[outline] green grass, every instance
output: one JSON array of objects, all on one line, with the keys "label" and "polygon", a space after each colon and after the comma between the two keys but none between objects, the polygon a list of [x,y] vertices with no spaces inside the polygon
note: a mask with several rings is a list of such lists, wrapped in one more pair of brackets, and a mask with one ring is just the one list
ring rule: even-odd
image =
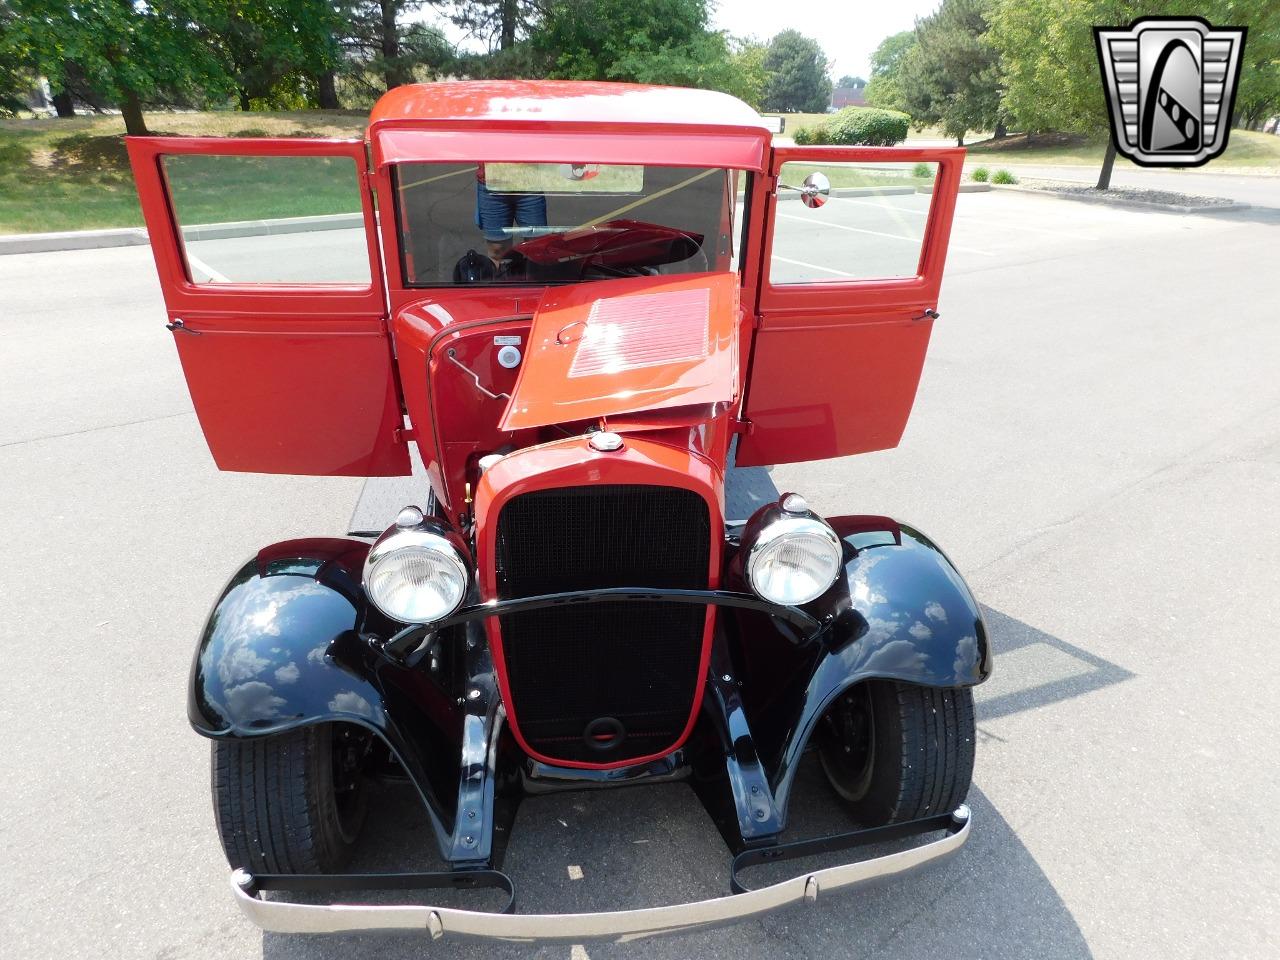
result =
[{"label": "green grass", "polygon": [[827,176],[832,187],[852,187],[917,186],[932,179],[935,174],[933,165],[929,165],[927,177],[918,176],[913,165],[903,165],[899,170],[830,164],[814,164],[794,162],[783,165],[781,181],[797,188],[809,172],[820,171]]},{"label": "green grass", "polygon": [[[1105,151],[1105,141],[1060,134],[1040,134],[1028,141],[1025,135],[1017,134],[998,141],[992,139],[969,145],[969,159],[1010,164],[1100,165]],[[1227,150],[1207,170],[1223,172],[1231,168],[1280,168],[1280,137],[1251,131],[1235,130],[1230,132]],[[1118,158],[1118,163],[1128,163],[1122,158]]]},{"label": "green grass", "polygon": [[[123,140],[123,123],[116,115],[57,120],[0,120],[0,234],[56,231],[141,225],[142,221]],[[154,133],[176,135],[361,137],[368,118],[364,112],[316,111],[293,113],[243,113],[227,112],[148,114],[148,123]],[[227,170],[225,188],[210,183],[202,201],[197,190],[189,193],[190,206],[182,210],[184,222],[203,222],[198,218],[253,219],[277,214],[262,208],[263,196],[243,181],[244,172]],[[314,197],[303,210],[298,209],[296,190],[290,199],[290,215],[332,211],[338,181],[319,165]],[[341,187],[349,197],[351,180]]]}]

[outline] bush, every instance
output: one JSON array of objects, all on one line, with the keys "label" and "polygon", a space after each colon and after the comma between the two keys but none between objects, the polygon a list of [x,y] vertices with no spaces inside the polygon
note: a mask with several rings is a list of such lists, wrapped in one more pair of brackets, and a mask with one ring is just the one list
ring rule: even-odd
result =
[{"label": "bush", "polygon": [[830,134],[829,143],[843,145],[891,146],[902,142],[907,136],[910,119],[908,115],[901,112],[872,108],[846,107],[838,112],[828,123]]},{"label": "bush", "polygon": [[824,122],[811,127],[801,127],[793,135],[794,144],[802,146],[809,145],[819,145],[831,143],[829,130]]},{"label": "bush", "polygon": [[984,167],[979,167],[972,170],[970,175],[972,180],[979,183],[984,183],[988,181],[990,174],[989,170]]},{"label": "bush", "polygon": [[1018,180],[1016,176],[1007,170],[1001,169],[996,172],[992,178],[992,182],[996,184],[1008,185],[1017,184]]},{"label": "bush", "polygon": [[814,126],[797,130],[794,135],[794,142],[798,145],[850,145],[891,146],[902,142],[906,138],[910,119],[906,114],[895,111],[856,107],[846,107],[824,122]]},{"label": "bush", "polygon": [[930,165],[924,162],[919,162],[914,165],[912,173],[913,177],[918,178],[931,178],[933,174]]}]

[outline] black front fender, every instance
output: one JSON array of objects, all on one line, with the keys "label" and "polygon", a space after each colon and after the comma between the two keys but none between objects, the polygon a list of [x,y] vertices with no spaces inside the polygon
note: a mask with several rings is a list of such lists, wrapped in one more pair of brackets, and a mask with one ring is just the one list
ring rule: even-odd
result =
[{"label": "black front fender", "polygon": [[211,738],[247,738],[267,736],[310,724],[340,721],[366,727],[381,737],[421,793],[442,849],[446,850],[453,819],[462,719],[453,699],[419,671],[409,671],[375,652],[363,635],[389,636],[399,626],[386,620],[366,602],[359,576],[370,544],[348,539],[291,540],[262,550],[233,576],[214,606],[202,634],[192,668],[188,707],[189,720],[196,731]]},{"label": "black front fender", "polygon": [[981,611],[960,574],[934,542],[913,529],[883,517],[837,517],[828,521],[843,542],[844,573],[827,593],[804,608],[827,623],[820,641],[770,706],[765,724],[772,770],[771,781],[778,806],[784,815],[800,758],[819,719],[844,692],[859,682],[877,677],[936,687],[960,687],[980,684],[991,672],[991,654]]}]

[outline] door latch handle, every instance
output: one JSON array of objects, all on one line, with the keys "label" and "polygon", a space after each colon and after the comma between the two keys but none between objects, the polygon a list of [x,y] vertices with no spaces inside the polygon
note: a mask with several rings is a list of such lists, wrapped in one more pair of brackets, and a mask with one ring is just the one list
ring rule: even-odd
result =
[{"label": "door latch handle", "polygon": [[193,335],[201,335],[200,331],[195,331],[186,326],[183,320],[178,318],[166,323],[166,327],[169,331],[176,332],[184,332]]},{"label": "door latch handle", "polygon": [[931,307],[929,308],[925,308],[923,313],[919,316],[912,319],[921,320],[927,318],[933,320],[940,319],[941,314]]}]

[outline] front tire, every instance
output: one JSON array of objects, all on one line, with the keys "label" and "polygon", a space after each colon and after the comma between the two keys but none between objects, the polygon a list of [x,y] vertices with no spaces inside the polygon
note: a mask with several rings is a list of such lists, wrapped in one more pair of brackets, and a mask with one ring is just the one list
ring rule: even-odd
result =
[{"label": "front tire", "polygon": [[871,680],[856,685],[840,697],[823,718],[818,733],[819,756],[827,778],[859,824],[868,827],[913,820],[955,810],[965,800],[971,783],[976,735],[972,694],[970,688],[935,688],[884,680]]},{"label": "front tire", "polygon": [[322,724],[258,739],[214,741],[212,745],[212,794],[218,831],[229,865],[255,873],[332,873],[340,870],[349,861],[365,818],[368,784],[362,771],[372,734],[348,724]]}]

